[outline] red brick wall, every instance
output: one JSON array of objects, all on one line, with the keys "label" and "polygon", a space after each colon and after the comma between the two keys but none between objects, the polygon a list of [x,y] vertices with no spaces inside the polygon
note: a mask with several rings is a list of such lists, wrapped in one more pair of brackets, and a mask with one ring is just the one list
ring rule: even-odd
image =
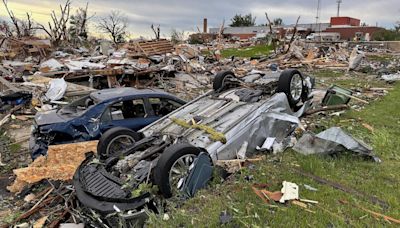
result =
[{"label": "red brick wall", "polygon": [[383,29],[384,28],[374,27],[350,27],[336,28],[332,28],[332,27],[326,29],[326,32],[335,32],[340,33],[342,41],[343,40],[348,40],[352,41],[358,32],[362,33],[362,36],[365,36],[366,33],[369,33],[372,40],[372,38],[374,33]]},{"label": "red brick wall", "polygon": [[360,26],[360,20],[358,19],[353,18],[349,17],[331,17],[331,26],[349,25],[350,26]]}]

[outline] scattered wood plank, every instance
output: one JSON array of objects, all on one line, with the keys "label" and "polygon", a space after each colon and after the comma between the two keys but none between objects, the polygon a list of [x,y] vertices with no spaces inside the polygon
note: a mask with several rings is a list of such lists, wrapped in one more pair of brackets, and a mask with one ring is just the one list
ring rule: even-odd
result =
[{"label": "scattered wood plank", "polygon": [[386,202],[374,196],[367,195],[366,193],[362,192],[335,182],[328,180],[299,169],[293,168],[291,169],[296,173],[309,178],[319,183],[327,185],[344,192],[358,196],[364,198],[368,198],[372,203],[380,205],[381,207],[385,209],[389,208],[389,204]]},{"label": "scattered wood plank", "polygon": [[142,56],[159,55],[165,54],[167,53],[171,53],[175,50],[171,42],[165,39],[161,39],[159,40],[143,41],[132,43],[127,44],[126,47],[129,50],[128,53],[129,56],[134,56],[138,57]]},{"label": "scattered wood plank", "polygon": [[333,111],[333,110],[337,111],[349,109],[349,106],[347,105],[334,105],[330,106],[325,106],[323,107],[310,110],[309,110],[304,114],[306,115],[310,115],[320,112],[329,111]]},{"label": "scattered wood plank", "polygon": [[339,200],[340,203],[344,204],[348,204],[352,206],[353,207],[355,207],[369,213],[374,216],[376,217],[380,217],[384,219],[384,220],[389,222],[393,222],[397,224],[400,224],[400,220],[394,218],[377,212],[370,210],[358,205],[350,203],[344,200]]}]

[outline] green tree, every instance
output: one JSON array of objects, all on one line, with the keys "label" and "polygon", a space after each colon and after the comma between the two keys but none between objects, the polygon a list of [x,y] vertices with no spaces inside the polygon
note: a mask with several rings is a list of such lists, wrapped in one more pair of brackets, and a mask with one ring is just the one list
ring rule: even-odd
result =
[{"label": "green tree", "polygon": [[255,26],[256,17],[253,17],[251,13],[250,14],[244,15],[243,16],[240,14],[236,14],[231,20],[232,23],[229,25],[232,27],[246,27]]},{"label": "green tree", "polygon": [[373,40],[380,41],[400,41],[400,31],[395,29],[385,30],[387,29],[383,29],[377,32],[373,35]]}]

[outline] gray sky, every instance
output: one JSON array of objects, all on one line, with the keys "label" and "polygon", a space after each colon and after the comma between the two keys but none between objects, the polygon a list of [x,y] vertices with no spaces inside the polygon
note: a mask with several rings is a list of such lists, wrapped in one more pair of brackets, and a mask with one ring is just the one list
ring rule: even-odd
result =
[{"label": "gray sky", "polygon": [[[118,10],[123,12],[128,19],[130,33],[135,37],[142,35],[148,37],[152,35],[150,27],[152,23],[161,25],[161,33],[168,36],[172,28],[187,31],[197,31],[196,26],[202,29],[202,21],[205,16],[209,21],[209,27],[219,27],[223,20],[226,19],[226,24],[230,24],[230,19],[237,13],[244,14],[251,13],[257,17],[257,24],[266,23],[264,12],[268,12],[271,19],[281,17],[285,24],[290,24],[295,23],[296,17],[301,16],[300,23],[314,23],[316,14],[317,0],[255,0],[251,1],[239,0],[203,0],[199,1],[179,0],[88,0],[90,12],[95,15],[93,22],[99,17],[106,15],[112,10]],[[390,28],[393,27],[394,23],[400,20],[400,7],[399,0],[387,0],[383,1],[371,0],[343,0],[341,8],[341,16],[349,16],[358,18],[370,25],[375,25],[377,22],[379,26]],[[23,15],[25,11],[32,12],[34,19],[39,22],[44,22],[48,20],[48,16],[53,8],[58,10],[58,4],[65,2],[58,0],[9,0],[10,8],[14,11],[17,16]],[[321,9],[321,22],[329,22],[329,18],[336,15],[336,0],[321,0],[322,4]],[[73,7],[84,6],[87,1],[73,0]],[[5,9],[1,4],[0,11],[0,17],[5,17]]]}]

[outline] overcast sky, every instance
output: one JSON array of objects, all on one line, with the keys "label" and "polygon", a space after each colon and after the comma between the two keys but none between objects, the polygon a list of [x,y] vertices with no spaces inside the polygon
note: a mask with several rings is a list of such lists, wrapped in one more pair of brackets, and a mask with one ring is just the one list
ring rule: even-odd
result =
[{"label": "overcast sky", "polygon": [[[196,26],[202,29],[202,22],[204,17],[208,18],[209,23],[209,27],[219,27],[224,19],[228,25],[231,18],[237,13],[244,14],[251,13],[257,17],[257,24],[266,23],[264,12],[268,12],[271,19],[281,17],[285,24],[293,24],[298,16],[301,16],[300,23],[315,23],[315,19],[318,0],[212,0],[110,0],[72,0],[72,6],[75,8],[83,6],[89,1],[89,9],[91,14],[96,14],[92,22],[94,24],[97,18],[106,15],[112,10],[117,10],[123,12],[128,19],[130,33],[135,37],[141,36],[150,37],[152,33],[150,26],[152,23],[161,25],[161,34],[168,36],[173,27],[181,31],[197,31]],[[383,1],[373,0],[343,0],[341,8],[341,16],[349,16],[358,18],[370,25],[377,25],[388,28],[393,27],[395,22],[400,20],[400,7],[399,0],[387,0]],[[41,23],[46,22],[52,9],[59,9],[58,5],[65,2],[62,0],[9,0],[9,6],[17,16],[22,16],[27,11],[32,13],[34,19]],[[329,18],[336,15],[337,7],[336,0],[321,0],[321,22],[329,22]],[[4,6],[0,6],[0,17],[4,18],[6,14]],[[92,25],[92,32],[96,32]]]}]

